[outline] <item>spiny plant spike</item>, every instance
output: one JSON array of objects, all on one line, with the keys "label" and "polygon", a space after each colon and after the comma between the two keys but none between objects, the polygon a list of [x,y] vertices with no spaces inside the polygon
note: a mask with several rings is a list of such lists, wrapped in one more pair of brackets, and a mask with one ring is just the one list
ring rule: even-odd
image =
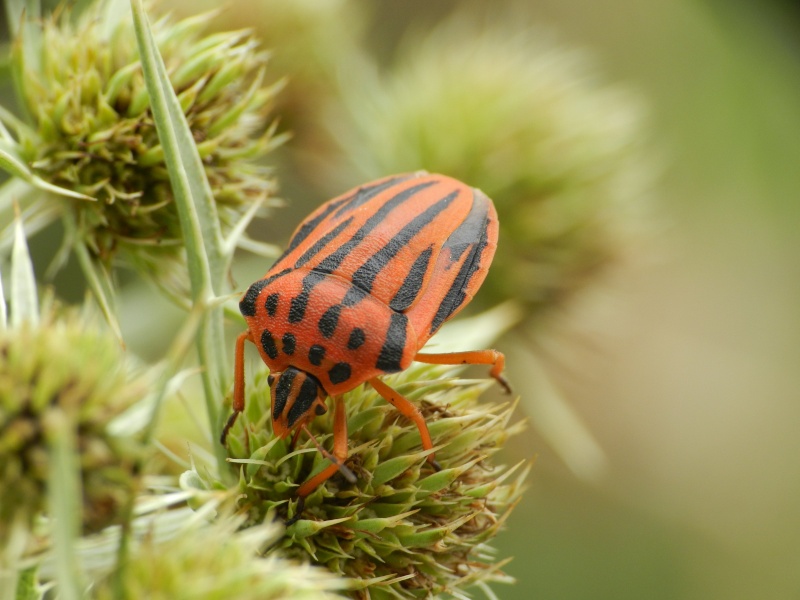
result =
[{"label": "spiny plant spike", "polygon": [[[419,406],[428,423],[442,471],[436,471],[427,463],[416,425],[401,416],[373,390],[363,385],[346,395],[350,452],[346,464],[358,476],[354,485],[338,474],[307,497],[302,514],[297,514],[296,488],[313,472],[328,463],[303,435],[292,453],[288,441],[275,438],[271,430],[266,373],[260,371],[251,382],[246,410],[240,422],[231,431],[228,443],[232,466],[240,472],[237,505],[250,525],[260,523],[268,515],[277,515],[284,521],[296,519],[272,550],[323,566],[349,579],[352,595],[359,598],[413,598],[467,588],[478,582],[509,581],[488,543],[501,528],[521,495],[527,470],[522,464],[512,468],[494,464],[493,457],[507,439],[521,431],[524,423],[509,424],[515,403],[500,404],[477,402],[485,383],[448,378],[446,369],[436,366],[417,366],[386,380]],[[313,420],[309,430],[325,446],[333,434],[331,414]]]},{"label": "spiny plant spike", "polygon": [[[27,127],[14,120],[6,123],[17,137],[14,152],[33,174],[52,185],[96,198],[96,203],[45,196],[38,202],[57,203],[59,211],[49,210],[49,216],[68,213],[75,224],[75,243],[83,244],[95,259],[107,266],[124,264],[157,281],[178,295],[185,286],[182,274],[182,233],[140,66],[131,19],[122,18],[99,1],[77,16],[65,9],[39,22],[40,43],[33,54],[23,39],[16,40],[12,58],[21,74],[20,100],[32,118]],[[152,25],[175,89],[200,152],[216,203],[224,235],[228,233],[255,202],[269,206],[276,187],[268,168],[261,164],[262,158],[285,138],[271,126],[270,108],[281,84],[266,85],[265,76],[268,55],[247,31],[205,34],[213,14],[178,21],[168,18],[157,19]]]},{"label": "spiny plant spike", "polygon": [[47,302],[38,326],[28,322],[0,332],[0,422],[4,423],[0,435],[0,539],[5,535],[4,527],[21,515],[30,526],[46,507],[48,474],[52,467],[49,443],[51,412],[68,422],[76,437],[76,448],[82,483],[82,522],[84,531],[92,532],[119,521],[128,500],[137,491],[139,475],[136,467],[142,459],[144,450],[135,438],[111,434],[109,423],[147,393],[146,380],[125,367],[121,349],[112,335],[88,324],[86,320],[71,312],[60,313]]}]

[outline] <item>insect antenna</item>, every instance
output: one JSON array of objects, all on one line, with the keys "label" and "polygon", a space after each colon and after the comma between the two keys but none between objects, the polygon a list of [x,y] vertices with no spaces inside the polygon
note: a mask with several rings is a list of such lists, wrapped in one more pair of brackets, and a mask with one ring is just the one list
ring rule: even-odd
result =
[{"label": "insect antenna", "polygon": [[337,466],[339,470],[349,483],[355,484],[357,481],[355,474],[340,460],[324,448],[318,441],[308,428],[303,423],[302,428],[308,435],[320,453],[327,459]]}]

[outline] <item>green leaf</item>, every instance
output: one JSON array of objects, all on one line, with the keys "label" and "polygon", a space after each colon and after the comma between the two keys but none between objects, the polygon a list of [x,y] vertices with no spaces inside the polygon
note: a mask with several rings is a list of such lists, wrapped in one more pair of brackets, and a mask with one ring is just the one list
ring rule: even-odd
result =
[{"label": "green leaf", "polygon": [[224,281],[224,265],[222,237],[214,199],[192,134],[167,75],[166,69],[155,42],[140,0],[132,0],[131,5],[142,67],[155,123],[172,187],[186,243],[193,297],[198,300],[204,294],[213,294],[215,286]]},{"label": "green leaf", "polygon": [[115,289],[108,271],[103,265],[92,259],[84,243],[78,242],[73,245],[73,249],[89,286],[106,320],[119,342],[124,345],[120,325],[115,311],[116,301]]},{"label": "green leaf", "polygon": [[377,467],[373,473],[372,484],[375,487],[383,484],[393,479],[420,462],[421,457],[419,453],[415,453],[392,458],[383,462]]},{"label": "green leaf", "polygon": [[43,594],[37,580],[37,575],[38,567],[34,566],[23,570],[19,575],[19,579],[17,585],[15,600],[40,600],[43,596]]},{"label": "green leaf", "polygon": [[24,163],[7,151],[0,149],[0,168],[12,175],[20,178],[39,189],[59,195],[82,200],[95,201],[92,197],[64,188],[51,184],[32,173]]},{"label": "green leaf", "polygon": [[15,236],[12,250],[10,292],[10,297],[12,309],[11,320],[12,326],[18,326],[27,321],[38,325],[39,317],[38,298],[34,270],[21,220],[17,218],[15,225]]},{"label": "green leaf", "polygon": [[[196,342],[202,374],[206,409],[213,439],[218,439],[222,426],[219,416],[220,400],[224,394],[228,379],[228,366],[224,350],[223,317],[221,308],[213,306],[214,297],[224,290],[227,261],[216,206],[194,139],[171,84],[140,0],[131,0],[131,5],[138,48],[150,105],[168,173],[181,225],[187,256],[192,301],[195,306],[208,311],[199,328]],[[225,452],[221,445],[214,443],[220,470],[225,471]]]},{"label": "green leaf", "polygon": [[58,583],[58,597],[67,600],[77,600],[82,597],[79,564],[74,550],[76,541],[79,537],[81,508],[80,502],[81,490],[79,466],[75,433],[68,417],[60,410],[53,408],[48,413],[47,426],[50,450],[50,470],[48,482],[49,502],[49,510],[53,524],[53,539],[56,579]]}]

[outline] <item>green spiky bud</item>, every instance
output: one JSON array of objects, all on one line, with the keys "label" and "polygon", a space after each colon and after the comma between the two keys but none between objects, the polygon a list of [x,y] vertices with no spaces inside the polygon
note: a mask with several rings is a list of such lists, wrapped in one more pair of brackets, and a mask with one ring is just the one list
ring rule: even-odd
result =
[{"label": "green spiky bud", "polygon": [[28,524],[46,508],[48,479],[53,464],[52,451],[53,425],[68,426],[74,435],[82,485],[82,521],[84,531],[95,531],[117,521],[138,486],[138,470],[142,449],[134,439],[115,435],[110,429],[110,422],[134,402],[141,399],[146,391],[143,379],[127,370],[118,342],[111,335],[88,326],[84,320],[70,314],[58,320],[51,313],[37,325],[27,322],[17,327],[0,330],[0,489],[0,539],[8,534],[4,527],[20,520]]},{"label": "green spiky bud", "polygon": [[[171,600],[177,598],[192,598],[252,600],[332,600],[340,597],[333,592],[342,587],[342,582],[324,570],[271,555],[261,559],[257,555],[273,543],[280,532],[278,525],[266,524],[237,531],[242,520],[228,516],[209,524],[182,510],[166,517],[177,530],[160,532],[155,522],[155,533],[144,538],[124,565],[96,583],[91,597],[100,600],[119,599],[121,589],[127,598],[146,598],[154,600]],[[174,523],[179,517],[183,523]]]},{"label": "green spiky bud", "polygon": [[631,233],[636,231],[652,173],[644,157],[643,106],[632,90],[602,82],[581,53],[554,45],[542,31],[503,21],[486,27],[460,13],[424,36],[409,36],[397,51],[396,60],[379,79],[362,78],[361,85],[343,92],[352,128],[337,110],[331,123],[358,173],[353,179],[418,169],[448,174],[483,190],[497,205],[501,230],[497,255],[482,292],[482,300],[492,304],[507,298],[521,299],[534,316],[572,296],[605,267],[630,251]]},{"label": "green spiky bud", "polygon": [[[363,386],[345,395],[348,422],[349,452],[346,464],[355,474],[358,482],[351,484],[339,473],[307,497],[304,511],[297,516],[296,487],[328,462],[303,435],[292,453],[288,440],[277,440],[272,434],[269,408],[263,401],[270,396],[263,370],[250,383],[246,411],[228,440],[232,460],[241,462],[238,508],[247,514],[251,523],[259,523],[269,511],[287,518],[299,516],[276,546],[283,554],[326,566],[333,572],[350,579],[355,596],[372,598],[423,597],[449,590],[468,588],[473,583],[506,579],[487,542],[498,532],[521,493],[524,469],[511,476],[513,470],[493,463],[492,456],[510,436],[520,431],[521,423],[509,425],[513,404],[478,403],[478,397],[486,382],[468,382],[446,378],[442,367],[415,366],[400,374],[385,381],[418,405],[427,422],[442,470],[436,471],[426,459],[416,425],[387,404],[371,387]],[[309,428],[323,446],[331,447],[333,411],[314,420]]]},{"label": "green spiky bud", "polygon": [[[49,198],[59,209],[46,212],[71,211],[82,241],[106,265],[115,259],[149,275],[174,275],[174,261],[182,256],[182,232],[139,61],[133,26],[125,5],[97,2],[77,17],[66,9],[43,21],[34,37],[24,28],[14,47],[13,60],[19,75],[19,96],[32,124],[18,128],[18,154],[37,176],[49,183],[96,198],[97,202]],[[217,206],[224,234],[229,232],[247,208],[272,196],[275,186],[266,168],[257,162],[279,141],[269,123],[269,108],[278,86],[264,86],[265,65],[268,57],[247,30],[205,34],[213,13],[176,22],[167,17],[151,24],[171,80],[197,144]]]}]

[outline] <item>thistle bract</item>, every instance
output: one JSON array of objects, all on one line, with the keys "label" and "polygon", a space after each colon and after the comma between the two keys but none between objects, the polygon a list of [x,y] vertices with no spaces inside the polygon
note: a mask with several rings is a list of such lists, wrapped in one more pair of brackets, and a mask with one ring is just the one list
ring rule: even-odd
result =
[{"label": "thistle bract", "polygon": [[331,600],[341,597],[334,593],[343,583],[327,571],[272,555],[262,559],[257,555],[274,542],[281,527],[268,523],[237,531],[242,519],[227,515],[213,523],[205,522],[199,514],[192,515],[183,510],[178,510],[153,522],[150,534],[137,542],[131,556],[120,573],[111,573],[97,582],[91,597],[101,600],[117,599],[122,589],[126,597],[171,600],[175,598],[235,598],[239,600]]},{"label": "thistle bract", "polygon": [[82,487],[82,522],[84,531],[95,531],[119,520],[123,508],[135,492],[139,477],[136,466],[142,458],[142,448],[134,439],[111,434],[109,423],[124,410],[143,397],[146,390],[143,379],[126,368],[119,345],[110,334],[88,327],[84,321],[72,315],[58,320],[48,316],[38,325],[26,323],[18,327],[0,330],[0,486],[0,539],[6,535],[5,527],[18,519],[29,523],[46,508],[48,477],[53,462],[51,452],[51,421],[66,422],[74,433]]},{"label": "thistle bract", "polygon": [[[48,197],[42,201],[59,205],[46,214],[71,214],[81,240],[106,265],[115,260],[153,276],[175,276],[174,261],[182,257],[182,233],[138,58],[133,27],[129,18],[119,18],[120,6],[112,1],[105,11],[99,2],[77,17],[66,10],[44,20],[34,39],[17,38],[12,59],[19,74],[19,95],[31,126],[9,123],[18,136],[16,152],[37,176],[53,185],[94,197],[97,202]],[[158,19],[152,26],[173,85],[201,155],[224,233],[228,231],[250,205],[268,199],[275,189],[267,169],[257,162],[278,142],[267,119],[269,106],[277,88],[263,86],[267,55],[247,31],[203,34],[212,14],[174,22],[168,18]]]}]

